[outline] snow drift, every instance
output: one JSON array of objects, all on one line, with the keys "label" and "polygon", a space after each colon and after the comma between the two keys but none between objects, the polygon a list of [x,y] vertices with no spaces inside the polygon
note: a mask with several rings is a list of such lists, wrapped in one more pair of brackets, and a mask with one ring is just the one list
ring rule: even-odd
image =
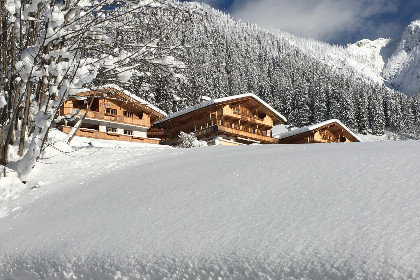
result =
[{"label": "snow drift", "polygon": [[210,147],[187,149],[174,149],[160,146],[98,147],[86,146],[68,155],[56,155],[41,161],[27,189],[20,197],[0,204],[4,214],[0,221],[0,278],[5,279],[323,279],[414,279],[420,277],[420,197],[418,164],[420,160],[420,142],[377,142],[369,143],[303,145],[258,145],[239,147]]}]

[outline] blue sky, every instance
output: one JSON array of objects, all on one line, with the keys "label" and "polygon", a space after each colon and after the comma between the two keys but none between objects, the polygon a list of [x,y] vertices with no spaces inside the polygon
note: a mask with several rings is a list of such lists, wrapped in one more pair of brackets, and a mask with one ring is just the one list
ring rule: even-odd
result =
[{"label": "blue sky", "polygon": [[420,19],[420,0],[293,0],[204,0],[196,2],[203,2],[232,15],[234,19],[241,19],[258,25],[266,29],[274,31],[279,30],[287,31],[296,35],[309,37],[335,44],[345,45],[365,38],[374,39],[382,37],[387,38],[396,38],[400,36],[405,28],[411,21]]}]

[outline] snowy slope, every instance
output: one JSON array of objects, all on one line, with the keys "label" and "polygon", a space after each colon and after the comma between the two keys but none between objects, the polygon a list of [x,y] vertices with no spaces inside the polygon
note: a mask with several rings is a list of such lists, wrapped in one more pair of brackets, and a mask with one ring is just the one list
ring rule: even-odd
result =
[{"label": "snowy slope", "polygon": [[[314,40],[310,38],[301,38],[285,32],[281,32],[280,37],[288,41],[293,46],[322,63],[329,66],[334,71],[338,73],[371,83],[377,83],[382,84],[384,81],[381,75],[383,64],[383,60],[378,51],[367,48],[360,48],[360,42],[370,41],[368,40],[363,40],[354,44],[350,44],[348,47],[332,46],[327,43]],[[382,45],[387,39],[379,39],[375,45]]]},{"label": "snowy slope", "polygon": [[302,145],[257,145],[241,147],[210,147],[190,149],[174,149],[160,146],[104,147],[86,146],[70,154],[55,153],[48,159],[41,160],[28,187],[19,198],[0,204],[5,214],[0,220],[0,279],[287,279],[416,279],[420,276],[420,197],[418,163],[420,159],[420,142],[378,142],[369,143]]},{"label": "snowy slope", "polygon": [[372,75],[377,77],[381,77],[382,70],[392,54],[395,49],[395,44],[393,40],[380,38],[376,40],[363,39],[353,44],[349,44],[346,49],[353,56],[364,62],[363,65],[365,66],[364,70]]},{"label": "snowy slope", "polygon": [[383,71],[383,75],[391,84],[395,88],[405,93],[410,96],[420,93],[420,19],[411,23],[405,30],[398,46],[386,65]]},{"label": "snowy slope", "polygon": [[344,47],[334,46],[309,38],[303,38],[284,32],[280,32],[279,35],[282,39],[286,40],[293,46],[297,48],[321,62],[331,67],[335,71],[364,81],[382,84],[400,91],[411,97],[420,92],[420,19],[411,23],[403,33],[401,38],[391,39],[380,38],[375,40],[364,39]]},{"label": "snowy slope", "polygon": [[405,30],[400,38],[394,40],[386,39],[369,40],[365,39],[353,44],[347,45],[348,52],[360,62],[367,67],[363,69],[369,77],[376,76],[381,77],[386,81],[386,85],[402,92],[409,96],[412,96],[420,93],[420,19],[411,23]]}]

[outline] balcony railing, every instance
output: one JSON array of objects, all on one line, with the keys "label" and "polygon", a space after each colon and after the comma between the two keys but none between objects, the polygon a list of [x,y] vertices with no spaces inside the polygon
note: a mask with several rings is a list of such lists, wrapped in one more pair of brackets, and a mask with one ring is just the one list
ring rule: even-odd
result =
[{"label": "balcony railing", "polygon": [[223,132],[229,135],[241,136],[242,137],[254,140],[259,141],[262,143],[277,143],[278,139],[266,136],[240,130],[232,128],[230,128],[222,126],[217,126],[219,132]]},{"label": "balcony railing", "polygon": [[257,116],[253,116],[248,114],[244,114],[239,112],[237,112],[233,109],[229,107],[228,107],[223,108],[223,115],[226,117],[230,117],[235,119],[240,120],[243,122],[247,122],[257,124],[263,126],[267,126],[272,127],[273,125],[272,121],[265,119],[258,118]]},{"label": "balcony railing", "polygon": [[[230,128],[218,125],[214,125],[209,127],[198,130],[194,132],[195,136],[199,138],[199,139],[209,135],[213,133],[225,134],[228,136],[232,136],[238,138],[243,138],[242,140],[246,141],[246,139],[253,140],[249,142],[257,141],[263,144],[273,144],[278,143],[278,139],[262,135],[252,133],[232,128]],[[173,139],[160,142],[166,145],[173,145],[177,144],[179,140],[177,137]]]},{"label": "balcony railing", "polygon": [[[109,140],[114,140],[132,142],[144,143],[153,144],[159,144],[159,140],[157,139],[153,139],[133,136],[131,135],[120,134],[113,132],[102,132],[95,130],[91,129],[79,128],[76,133],[75,135],[77,136],[91,138]],[[69,133],[71,131],[72,127],[64,126],[60,129],[65,133]]]},{"label": "balcony railing", "polygon": [[[104,113],[102,113],[94,111],[88,111],[86,117],[87,118],[106,121],[121,123],[139,126],[150,127],[150,123],[142,119],[135,119],[131,117],[128,117]],[[73,110],[66,109],[63,114],[69,115],[74,114]],[[77,114],[77,116],[81,116],[87,111],[83,109],[75,109],[80,111]]]}]

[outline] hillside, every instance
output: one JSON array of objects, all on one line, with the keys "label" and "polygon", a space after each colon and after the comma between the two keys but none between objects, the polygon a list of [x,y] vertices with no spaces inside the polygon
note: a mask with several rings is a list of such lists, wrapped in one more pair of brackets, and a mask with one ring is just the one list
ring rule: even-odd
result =
[{"label": "hillside", "polygon": [[[381,75],[384,68],[391,63],[391,57],[398,43],[385,39],[374,41],[363,40],[347,47],[334,46],[308,38],[301,38],[285,32],[271,33],[254,25],[239,21],[235,21],[229,16],[208,6],[195,3],[176,3],[174,8],[166,9],[159,13],[144,11],[130,14],[121,24],[128,27],[123,30],[109,30],[109,34],[114,38],[117,49],[135,50],[134,45],[143,45],[148,38],[155,38],[165,34],[159,43],[164,49],[171,49],[173,58],[183,63],[184,67],[176,71],[178,75],[174,78],[172,74],[155,76],[149,74],[157,69],[144,69],[140,74],[121,86],[130,90],[169,113],[195,104],[200,96],[217,98],[250,92],[255,93],[284,115],[290,123],[296,126],[302,126],[334,118],[339,119],[350,128],[363,134],[370,133],[380,135],[388,129],[417,139],[420,129],[420,103],[418,97],[409,98],[401,92],[386,88],[392,83],[385,81]],[[157,25],[156,29],[147,29],[143,24],[150,21]],[[414,73],[409,69],[403,73]]]},{"label": "hillside", "polygon": [[[414,279],[419,277],[420,242],[418,233],[420,229],[420,200],[418,164],[420,160],[420,144],[413,141],[307,145],[255,145],[240,147],[210,147],[190,149],[176,149],[159,146],[116,146],[116,142],[106,145],[93,139],[90,145],[75,141],[74,151],[66,154],[50,149],[34,170],[34,175],[21,195],[13,200],[1,201],[2,216],[0,220],[0,279],[281,279]],[[62,151],[66,148],[59,143],[55,143]]]}]

